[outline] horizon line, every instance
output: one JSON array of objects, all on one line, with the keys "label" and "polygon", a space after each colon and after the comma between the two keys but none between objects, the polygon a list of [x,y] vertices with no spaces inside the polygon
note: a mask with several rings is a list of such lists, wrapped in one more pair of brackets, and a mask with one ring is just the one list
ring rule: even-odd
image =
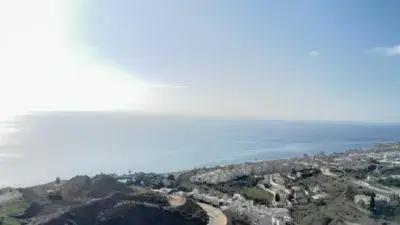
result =
[{"label": "horizon line", "polygon": [[[18,117],[32,116],[39,115],[46,115],[53,114],[51,115],[64,114],[87,114],[91,113],[102,114],[125,114],[145,116],[177,117],[188,118],[207,118],[240,120],[241,119],[258,121],[271,121],[294,122],[324,123],[339,124],[361,124],[400,125],[400,121],[381,121],[371,120],[367,121],[351,120],[340,120],[318,119],[287,118],[283,117],[269,116],[254,116],[238,115],[234,116],[228,115],[207,115],[195,114],[191,115],[182,113],[154,112],[142,110],[108,110],[104,111],[88,110],[70,110],[55,110],[53,111],[33,111],[18,115]],[[10,124],[10,121],[6,122]]]}]

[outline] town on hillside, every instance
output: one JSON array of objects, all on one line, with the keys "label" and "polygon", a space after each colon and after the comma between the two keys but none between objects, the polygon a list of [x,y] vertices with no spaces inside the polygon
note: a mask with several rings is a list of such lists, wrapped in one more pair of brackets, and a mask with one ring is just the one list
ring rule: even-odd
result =
[{"label": "town on hillside", "polygon": [[3,188],[0,193],[0,224],[113,224],[147,224],[250,225],[331,225],[346,224],[351,225],[400,224],[400,143],[382,143],[368,149],[350,149],[343,152],[326,154],[323,152],[313,155],[304,154],[296,158],[272,160],[265,160],[235,164],[199,168],[162,174],[138,172],[122,174],[100,174],[93,177],[81,175],[68,180],[58,178],[46,184],[24,188]]}]

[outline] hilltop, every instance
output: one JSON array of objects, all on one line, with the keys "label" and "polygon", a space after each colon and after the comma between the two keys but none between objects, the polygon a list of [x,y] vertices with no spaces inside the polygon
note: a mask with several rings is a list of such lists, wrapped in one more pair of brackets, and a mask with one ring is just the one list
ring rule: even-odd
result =
[{"label": "hilltop", "polygon": [[111,176],[105,175],[99,175],[92,178],[85,176],[77,176],[65,182],[61,185],[53,183],[18,189],[3,189],[1,197],[0,208],[1,224],[8,224],[12,225],[21,224],[61,224],[101,224],[105,225],[112,224],[178,224],[203,225],[207,224],[208,219],[207,215],[200,206],[189,200],[176,207],[171,205],[167,196],[149,189],[143,188],[134,188],[120,182]]}]

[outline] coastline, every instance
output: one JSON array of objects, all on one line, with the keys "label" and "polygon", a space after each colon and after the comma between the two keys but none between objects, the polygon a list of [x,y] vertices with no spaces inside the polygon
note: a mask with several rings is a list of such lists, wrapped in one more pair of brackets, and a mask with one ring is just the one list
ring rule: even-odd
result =
[{"label": "coastline", "polygon": [[[287,157],[280,157],[264,159],[244,160],[239,162],[225,163],[218,164],[218,163],[209,164],[205,164],[201,166],[197,166],[175,170],[163,172],[153,172],[153,173],[165,175],[172,174],[176,176],[180,174],[186,173],[198,169],[204,169],[211,170],[221,168],[225,168],[232,165],[236,167],[242,167],[246,165],[253,165],[259,163],[274,163],[272,162],[287,163],[296,161],[300,161],[305,158],[301,156],[289,156]],[[43,184],[43,183],[47,183],[53,181],[50,179],[48,180],[44,180],[40,182],[36,182],[28,185],[4,185],[0,188],[14,187],[15,188],[25,188]],[[398,142],[377,142],[379,143],[372,144],[371,147],[365,148],[360,148],[356,150],[360,151],[373,151],[377,146],[382,145],[398,144]],[[355,150],[353,149],[342,149],[344,150],[333,152],[326,152],[327,156],[334,154],[334,153],[339,154],[344,154],[348,151]],[[78,174],[68,177],[63,177],[63,179],[69,179],[73,177]],[[141,171],[132,171],[132,173],[139,172],[143,172]],[[90,174],[88,175],[93,176],[97,174]],[[98,174],[102,172],[98,171]],[[144,172],[147,173],[152,173],[150,172]]]},{"label": "coastline", "polygon": [[[4,202],[21,197],[24,202],[28,199],[46,204],[51,200],[47,193],[60,193],[67,201],[70,196],[62,191],[73,188],[88,182],[99,187],[110,187],[110,191],[115,190],[113,186],[142,194],[159,192],[164,196],[171,206],[178,207],[187,202],[186,198],[197,203],[209,217],[209,225],[226,225],[234,219],[246,221],[250,224],[261,225],[260,221],[282,221],[302,221],[306,212],[314,210],[322,204],[327,205],[326,212],[337,212],[338,204],[346,208],[346,211],[351,211],[356,217],[341,213],[336,220],[343,218],[350,221],[367,218],[365,214],[363,214],[351,207],[360,204],[350,196],[346,195],[348,185],[357,186],[353,194],[368,201],[368,190],[376,192],[379,199],[390,199],[393,194],[400,193],[399,189],[382,188],[359,178],[353,177],[359,171],[367,176],[368,170],[372,164],[377,164],[387,159],[400,161],[400,143],[378,143],[371,148],[349,149],[339,152],[328,154],[322,152],[312,155],[263,160],[255,160],[234,164],[229,164],[190,169],[161,174],[135,173],[127,175],[105,174],[93,177],[85,176],[79,176],[66,181],[59,186],[54,182],[14,190],[17,195],[10,195],[11,190],[2,190]],[[324,218],[325,214],[317,213],[298,225],[309,224],[309,221]],[[46,210],[55,210],[58,206],[50,204]],[[292,209],[298,214],[290,214]],[[388,164],[380,164],[388,168]],[[89,193],[97,193],[89,189]],[[179,173],[183,176],[176,177]],[[120,179],[126,179],[125,183]],[[175,199],[174,196],[182,196]],[[99,182],[102,178],[104,182]],[[174,177],[170,178],[171,173]]]},{"label": "coastline", "polygon": [[[190,169],[186,169],[168,172],[160,173],[164,175],[171,174],[177,175],[189,172],[198,169],[202,169],[211,170],[221,168],[225,168],[229,166],[239,166],[250,165],[258,163],[270,163],[279,162],[283,163],[288,162],[296,162],[304,160],[306,158],[303,156],[296,156],[292,157],[286,157],[271,159],[265,159],[247,160],[242,162],[234,163],[230,163],[214,165],[210,165],[198,166]],[[325,153],[325,156],[331,156],[344,155],[353,153],[358,152],[365,152],[365,153],[378,150],[381,147],[396,145],[400,145],[399,142],[380,142],[372,145],[371,147],[367,148],[349,149],[345,149],[341,151],[331,152]],[[316,157],[319,155],[307,155],[307,157]]]}]

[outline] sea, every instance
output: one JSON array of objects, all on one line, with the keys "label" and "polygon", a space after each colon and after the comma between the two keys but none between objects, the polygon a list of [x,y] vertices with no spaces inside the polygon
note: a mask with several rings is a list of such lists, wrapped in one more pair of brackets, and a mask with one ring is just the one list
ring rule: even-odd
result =
[{"label": "sea", "polygon": [[44,113],[21,117],[12,125],[14,130],[0,146],[0,186],[27,186],[51,181],[58,177],[65,179],[78,175],[94,175],[100,173],[124,173],[141,171],[148,172],[170,172],[198,167],[258,160],[268,160],[280,158],[295,157],[324,151],[325,153],[338,152],[348,149],[372,147],[375,143],[400,141],[400,124],[344,123],[235,118],[189,117],[167,116],[109,112],[85,112],[59,113]]}]

